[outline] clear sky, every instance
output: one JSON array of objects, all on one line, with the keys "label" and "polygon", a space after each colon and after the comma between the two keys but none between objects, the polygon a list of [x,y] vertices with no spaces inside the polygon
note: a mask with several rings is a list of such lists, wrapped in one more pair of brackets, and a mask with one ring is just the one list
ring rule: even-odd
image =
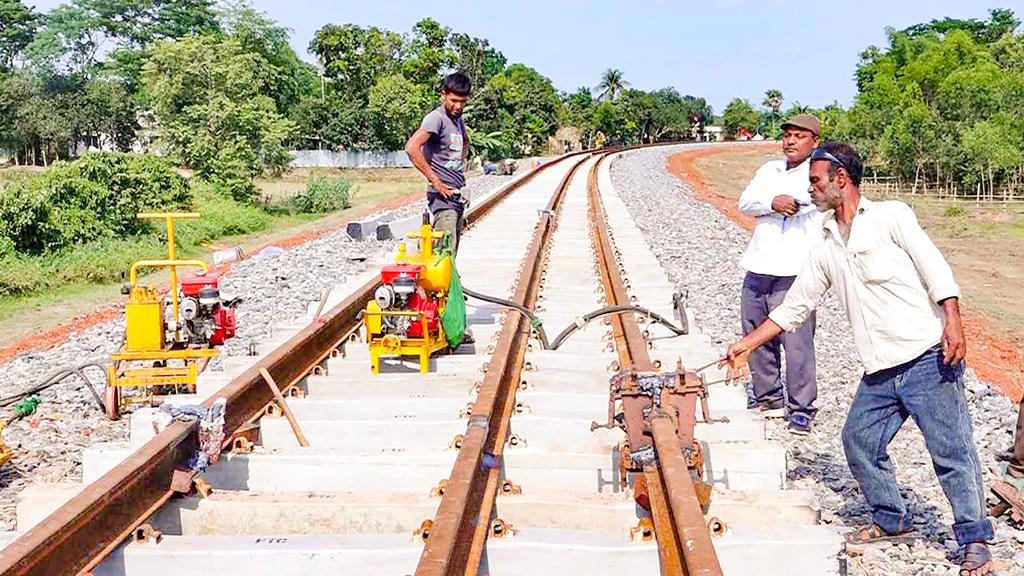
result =
[{"label": "clear sky", "polygon": [[[595,87],[606,67],[620,68],[633,87],[648,90],[674,85],[681,93],[706,97],[718,114],[732,97],[748,98],[758,107],[767,88],[779,88],[785,96],[784,108],[794,101],[817,107],[836,101],[848,106],[856,92],[852,78],[860,52],[870,45],[885,43],[885,27],[901,28],[942,17],[985,19],[990,7],[1009,8],[1024,17],[1024,0],[992,0],[992,4],[967,0],[813,0],[809,1],[765,0],[750,3],[736,0],[653,0],[632,2],[605,0],[527,0],[514,2],[397,0],[252,0],[253,5],[293,31],[292,42],[301,57],[312,60],[306,50],[315,31],[327,23],[373,25],[406,34],[418,20],[429,16],[455,31],[487,39],[512,62],[523,62],[551,79],[558,90],[572,91],[581,86]],[[43,11],[62,3],[58,0],[26,0]]]}]

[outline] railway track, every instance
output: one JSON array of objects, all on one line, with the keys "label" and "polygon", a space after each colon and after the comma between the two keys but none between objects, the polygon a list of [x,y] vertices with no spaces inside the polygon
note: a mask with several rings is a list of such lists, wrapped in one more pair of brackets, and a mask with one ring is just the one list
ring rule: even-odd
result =
[{"label": "railway track", "polygon": [[[83,485],[43,486],[26,491],[19,506],[19,534],[0,554],[1,574],[155,575],[188,573],[305,574],[563,574],[570,571],[682,574],[837,574],[838,537],[820,525],[807,494],[785,490],[785,452],[764,439],[764,421],[745,412],[742,390],[712,386],[704,412],[699,407],[707,389],[686,369],[714,361],[714,349],[698,329],[680,336],[641,313],[609,314],[581,328],[555,350],[548,350],[530,318],[493,304],[469,301],[468,318],[477,343],[431,360],[431,373],[421,376],[414,362],[386,362],[373,377],[365,344],[358,341],[358,314],[376,287],[377,269],[371,270],[338,288],[324,315],[278,327],[279,340],[261,344],[262,357],[229,359],[224,375],[203,374],[197,397],[174,397],[176,405],[226,398],[224,455],[199,476],[184,471],[199,442],[195,423],[177,421],[157,432],[155,410],[141,410],[132,415],[130,444],[98,445],[85,452]],[[639,304],[664,317],[672,318],[672,287],[610,183],[608,168],[614,154],[569,155],[492,193],[473,209],[457,262],[464,284],[475,291],[507,298],[534,311],[548,331],[569,325],[598,308]],[[310,446],[301,447],[259,369],[293,394],[288,402]],[[669,375],[654,394],[639,393],[636,383],[653,374]],[[620,398],[609,415],[610,391]],[[728,422],[697,423],[703,419],[728,417]],[[715,488],[708,505],[704,487]]]}]

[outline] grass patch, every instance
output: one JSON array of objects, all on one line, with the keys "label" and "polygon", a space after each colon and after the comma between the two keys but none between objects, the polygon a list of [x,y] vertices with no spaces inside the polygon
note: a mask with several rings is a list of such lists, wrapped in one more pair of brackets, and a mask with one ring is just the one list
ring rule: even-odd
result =
[{"label": "grass patch", "polygon": [[700,157],[694,160],[694,164],[702,173],[706,182],[722,194],[738,198],[741,194],[758,168],[767,161],[783,159],[784,155],[780,152],[748,151],[737,151]]},{"label": "grass patch", "polygon": [[[379,210],[379,204],[415,193],[422,194],[426,185],[415,169],[368,169],[364,170],[296,170],[272,181],[259,182],[263,197],[272,202],[261,207],[241,205],[221,195],[212,187],[192,179],[193,209],[203,215],[199,220],[182,222],[178,227],[179,257],[210,259],[208,245],[214,242],[241,246],[246,252],[292,236],[337,228],[349,218],[366,216]],[[158,249],[156,256],[163,257],[167,252],[162,233],[149,236],[153,244],[109,243],[80,247],[80,254],[51,254],[48,260],[42,257],[27,257],[11,262],[0,245],[0,346],[16,342],[26,335],[58,325],[103,306],[124,301],[118,290],[132,261],[153,255],[145,251]],[[346,179],[353,184],[349,191],[352,208],[325,214],[304,214],[295,212],[289,198],[304,191],[312,175]],[[30,177],[44,170],[38,168],[0,170],[0,181]],[[157,272],[147,277],[147,282],[167,282],[167,273]],[[67,267],[67,271],[57,269],[57,260]],[[98,257],[110,263],[97,262]]]},{"label": "grass patch", "polygon": [[[952,203],[944,200],[917,196],[898,198],[911,206],[922,226],[947,258],[964,293],[964,301],[967,308],[983,312],[995,321],[1001,332],[1024,348],[1024,312],[1020,311],[1017,295],[1024,291],[1024,252],[1020,248],[1024,235],[1024,208],[1020,204],[1009,206],[963,202]],[[738,198],[760,165],[769,159],[782,157],[781,153],[767,154],[760,151],[735,151],[698,158],[695,162],[707,183],[723,194]],[[865,195],[875,199],[872,194],[869,189]]]}]

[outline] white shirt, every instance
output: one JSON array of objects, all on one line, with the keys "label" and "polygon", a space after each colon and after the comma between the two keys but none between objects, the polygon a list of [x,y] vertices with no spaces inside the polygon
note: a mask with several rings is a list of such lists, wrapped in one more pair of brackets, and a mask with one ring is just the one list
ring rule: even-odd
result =
[{"label": "white shirt", "polygon": [[856,348],[868,374],[909,362],[941,341],[945,318],[937,303],[947,298],[960,296],[960,289],[946,260],[919,224],[911,208],[899,201],[874,202],[862,196],[852,224],[848,243],[844,243],[833,213],[824,223],[824,242],[812,254],[780,305],[768,317],[786,331],[794,330],[806,319],[828,289],[833,286],[848,315]]},{"label": "white shirt", "polygon": [[[750,272],[783,277],[797,276],[811,251],[821,241],[821,226],[824,216],[811,202],[809,191],[809,162],[805,161],[791,169],[786,169],[786,160],[773,160],[761,166],[740,197],[738,207],[743,214],[758,218],[750,243],[740,262],[741,267]],[[772,200],[778,195],[788,195],[803,204],[795,216],[785,217],[772,209]]]}]

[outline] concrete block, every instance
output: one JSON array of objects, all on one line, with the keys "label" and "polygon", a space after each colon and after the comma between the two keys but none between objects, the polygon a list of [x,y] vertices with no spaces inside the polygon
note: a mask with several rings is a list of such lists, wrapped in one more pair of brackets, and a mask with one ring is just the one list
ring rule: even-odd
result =
[{"label": "concrete block", "polygon": [[376,228],[376,236],[377,240],[399,240],[404,238],[409,233],[418,230],[422,223],[422,214],[417,214],[406,218],[378,224]]},{"label": "concrete block", "polygon": [[376,215],[356,221],[349,222],[346,227],[346,231],[349,237],[357,241],[363,241],[375,236],[377,228],[380,224],[385,215]]}]

